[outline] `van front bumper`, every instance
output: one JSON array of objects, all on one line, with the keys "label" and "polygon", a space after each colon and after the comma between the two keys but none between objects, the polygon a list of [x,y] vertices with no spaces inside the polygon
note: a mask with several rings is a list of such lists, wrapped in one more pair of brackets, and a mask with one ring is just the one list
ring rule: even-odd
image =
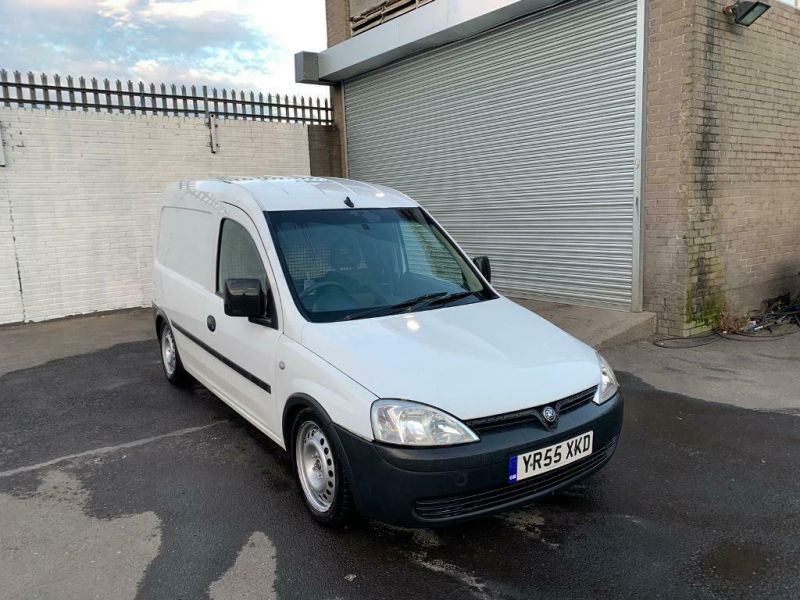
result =
[{"label": "van front bumper", "polygon": [[[365,440],[337,426],[337,433],[347,456],[350,473],[350,485],[356,505],[363,515],[385,522],[406,527],[430,527],[464,521],[520,506],[570,485],[593,474],[607,463],[615,451],[622,424],[623,405],[622,396],[618,393],[601,406],[591,403],[561,416],[556,430],[548,431],[536,424],[527,424],[482,434],[479,442],[457,446],[438,448],[396,447]],[[551,471],[514,483],[508,483],[508,461],[510,457],[558,443],[593,430],[593,447],[591,455]]]}]

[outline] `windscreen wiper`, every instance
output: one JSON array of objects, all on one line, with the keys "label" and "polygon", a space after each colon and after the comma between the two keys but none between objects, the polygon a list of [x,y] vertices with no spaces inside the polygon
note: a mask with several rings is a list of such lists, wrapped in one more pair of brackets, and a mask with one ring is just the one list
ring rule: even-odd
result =
[{"label": "windscreen wiper", "polygon": [[474,295],[478,295],[479,291],[465,291],[450,294],[432,299],[426,301],[425,305],[430,306],[443,306]]},{"label": "windscreen wiper", "polygon": [[374,315],[380,314],[381,316],[400,313],[401,312],[410,312],[422,305],[424,305],[433,300],[450,295],[448,292],[437,292],[423,295],[391,306],[376,307],[357,312],[352,313],[343,318],[344,321],[365,318]]}]

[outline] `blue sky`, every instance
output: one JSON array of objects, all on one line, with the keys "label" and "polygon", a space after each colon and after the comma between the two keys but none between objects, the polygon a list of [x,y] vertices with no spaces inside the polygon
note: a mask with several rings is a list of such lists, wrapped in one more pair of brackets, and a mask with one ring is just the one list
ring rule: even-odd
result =
[{"label": "blue sky", "polygon": [[300,50],[318,51],[325,47],[325,0],[0,0],[0,68],[41,73],[166,83],[207,85],[257,91],[300,94],[308,96],[327,96],[327,88],[294,83],[293,54]]}]

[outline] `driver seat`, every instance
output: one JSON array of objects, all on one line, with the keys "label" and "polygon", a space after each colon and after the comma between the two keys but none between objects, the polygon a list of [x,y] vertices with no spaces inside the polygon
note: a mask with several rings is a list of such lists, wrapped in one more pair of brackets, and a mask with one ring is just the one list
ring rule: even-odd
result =
[{"label": "driver seat", "polygon": [[324,278],[339,283],[352,299],[350,302],[346,302],[341,293],[334,293],[322,294],[315,303],[315,310],[325,311],[340,310],[353,307],[352,301],[355,300],[359,307],[369,307],[375,305],[379,298],[377,291],[377,283],[373,281],[365,262],[358,238],[354,231],[342,230],[331,242],[329,248],[329,271]]}]

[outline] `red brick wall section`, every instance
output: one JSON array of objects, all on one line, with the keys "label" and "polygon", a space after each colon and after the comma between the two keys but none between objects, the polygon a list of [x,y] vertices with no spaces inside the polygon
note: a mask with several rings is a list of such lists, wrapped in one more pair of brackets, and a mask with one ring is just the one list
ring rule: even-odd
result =
[{"label": "red brick wall section", "polygon": [[786,291],[800,291],[800,67],[800,11],[777,2],[751,29],[736,26],[721,12],[723,3],[712,0],[690,0],[680,3],[652,0],[650,6],[647,106],[645,261],[645,309],[658,312],[660,332],[677,335],[689,334],[708,326],[725,307],[739,314],[759,307],[762,300]]}]

